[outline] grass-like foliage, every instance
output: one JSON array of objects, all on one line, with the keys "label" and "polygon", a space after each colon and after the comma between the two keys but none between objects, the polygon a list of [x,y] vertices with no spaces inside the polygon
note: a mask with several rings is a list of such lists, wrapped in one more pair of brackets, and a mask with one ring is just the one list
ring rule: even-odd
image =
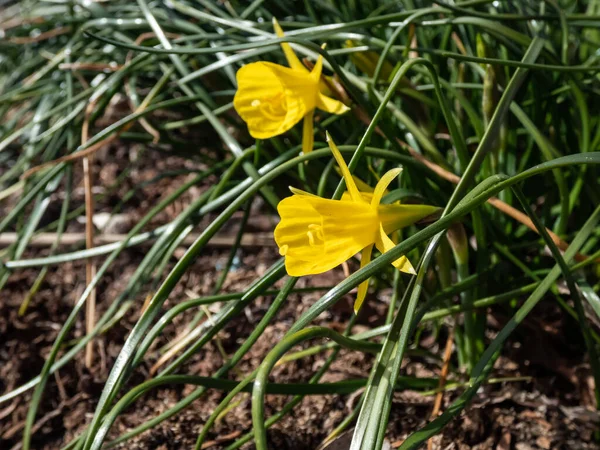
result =
[{"label": "grass-like foliage", "polygon": [[[329,439],[353,427],[351,450],[380,450],[383,445],[395,389],[445,389],[445,375],[425,386],[414,380],[398,384],[410,342],[424,330],[440,330],[440,365],[448,371],[449,357],[457,357],[448,381],[464,381],[450,406],[400,444],[400,449],[418,448],[461,412],[491,375],[507,340],[539,302],[555,302],[579,327],[595,381],[596,404],[600,404],[599,335],[593,324],[600,316],[599,280],[600,160],[600,4],[596,1],[401,1],[368,0],[242,1],[182,0],[154,1],[25,1],[5,7],[1,13],[0,70],[0,197],[5,205],[0,232],[11,237],[2,251],[0,288],[22,271],[37,271],[34,285],[24,286],[23,314],[48,273],[63,263],[87,261],[87,284],[61,328],[38,376],[0,396],[2,405],[18,397],[29,400],[29,411],[23,430],[22,449],[33,448],[40,405],[56,370],[85,353],[90,370],[94,370],[93,340],[132,315],[137,318],[107,376],[94,413],[77,437],[64,443],[64,449],[97,450],[124,442],[180,412],[215,388],[228,394],[202,425],[195,448],[202,448],[214,424],[240,392],[251,392],[253,429],[229,442],[228,450],[254,440],[257,449],[269,448],[268,428],[294,409],[306,395],[346,394],[363,389],[355,412],[344,419]],[[390,183],[373,210],[357,196],[335,216],[336,229],[356,229],[367,212],[398,204],[439,206],[435,214],[413,220],[390,232],[389,246],[377,234],[345,266],[351,273],[340,283],[322,290],[323,295],[300,316],[289,318],[289,330],[251,374],[236,369],[292,294],[301,296],[287,243],[280,259],[242,291],[224,293],[221,287],[240,247],[249,214],[278,217],[277,208],[291,186],[322,198],[310,202],[327,205],[340,200],[347,186],[325,138],[327,132],[336,143],[361,191],[383,179]],[[159,174],[150,184],[186,172],[191,178],[151,208],[121,240],[101,245],[94,241],[94,201],[121,191],[120,186],[140,161],[155,161],[170,154],[190,161],[179,172]],[[213,295],[179,302],[169,310],[162,306],[199,256],[234,215],[242,218],[226,264],[213,262],[222,275],[215,283]],[[254,126],[236,103],[247,83],[278,83],[276,78],[244,80],[239,69],[260,61],[283,65],[306,85],[299,91],[285,88],[277,101],[256,95],[271,116]],[[186,362],[218,340],[218,333],[263,295],[271,301],[262,318],[209,378],[187,373]],[[388,302],[388,311],[378,327],[353,335],[354,315],[348,316],[346,333],[310,323],[342,299],[354,298],[360,284],[366,302]],[[160,415],[118,437],[110,427],[125,410],[141,407],[145,394],[164,385],[193,384],[196,388]],[[112,143],[141,149],[106,193],[94,192],[94,157]],[[370,378],[332,383],[320,382],[341,348],[374,354]],[[142,260],[96,312],[96,287],[119,257],[140,244],[146,249]],[[197,311],[185,337],[158,371],[143,375],[138,368],[154,359],[166,326],[189,310]],[[324,362],[307,383],[286,384],[269,377],[276,363],[323,351]],[[77,249],[60,244],[71,224],[86,214],[86,238]],[[203,189],[167,224],[152,229],[153,219],[202,185]],[[282,410],[266,418],[264,409],[266,393],[294,395]],[[303,267],[330,257],[327,246],[314,245],[314,239],[329,239],[311,231],[305,247],[325,251],[297,264]],[[291,105],[300,97],[310,104],[318,93],[327,96],[330,108],[317,103],[290,120]],[[487,308],[500,308],[507,319],[498,333],[488,333]],[[28,251],[40,233],[52,240],[44,254]],[[72,194],[83,179],[86,204],[73,205]],[[86,316],[85,333],[74,341],[73,330]],[[454,339],[454,353],[443,356],[445,337]],[[60,211],[57,221],[42,221],[50,208]],[[279,108],[287,109],[286,123],[277,130]],[[207,305],[217,305],[210,320],[203,320]],[[407,265],[401,272],[391,264],[403,258]],[[298,352],[296,346],[310,340],[314,346]],[[308,202],[306,194],[295,190],[295,200]],[[274,17],[286,34],[274,32]],[[173,255],[184,244],[186,253]]]}]

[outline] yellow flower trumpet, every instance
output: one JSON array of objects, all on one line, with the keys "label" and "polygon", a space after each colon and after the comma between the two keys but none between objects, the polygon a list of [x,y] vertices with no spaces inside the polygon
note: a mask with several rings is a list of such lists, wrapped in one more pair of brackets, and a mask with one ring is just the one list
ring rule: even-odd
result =
[{"label": "yellow flower trumpet", "polygon": [[[382,253],[389,251],[395,245],[388,235],[396,230],[407,226],[437,211],[437,207],[426,205],[379,204],[389,184],[398,176],[402,169],[398,168],[389,171],[383,175],[372,192],[360,192],[338,148],[327,132],[327,140],[345,181],[348,192],[339,200],[325,199],[291,187],[293,195],[282,200],[277,207],[281,220],[275,229],[274,236],[281,255],[285,257],[286,272],[292,276],[302,276],[323,273],[335,267],[361,251],[361,268],[370,262],[373,245]],[[415,274],[415,270],[406,256],[402,256],[392,263],[394,267],[406,273]],[[357,297],[354,307],[356,313],[360,308],[368,290],[368,279],[359,285]]]},{"label": "yellow flower trumpet", "polygon": [[[304,154],[312,151],[314,141],[313,130],[313,119],[315,107],[333,114],[341,114],[350,109],[341,102],[323,94],[320,89],[320,80],[322,69],[322,56],[319,57],[312,71],[308,70],[300,61],[288,43],[281,43],[282,48],[290,67],[262,61],[248,64],[239,69],[236,75],[238,89],[234,97],[234,108],[247,124],[251,136],[258,139],[266,139],[283,134],[304,118],[302,148]],[[284,37],[283,32],[277,21],[273,18],[273,25],[278,37]]]}]

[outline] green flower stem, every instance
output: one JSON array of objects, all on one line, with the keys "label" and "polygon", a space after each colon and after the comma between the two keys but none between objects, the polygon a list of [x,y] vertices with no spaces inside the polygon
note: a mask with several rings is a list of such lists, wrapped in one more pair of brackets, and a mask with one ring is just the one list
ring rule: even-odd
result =
[{"label": "green flower stem", "polygon": [[[476,361],[475,352],[475,343],[476,337],[474,323],[475,319],[473,313],[468,311],[472,305],[472,298],[473,290],[469,289],[461,292],[461,305],[465,311],[464,316],[464,332],[457,326],[455,327],[456,339],[457,343],[463,343],[459,348],[459,363],[466,365],[470,373]],[[456,267],[456,271],[457,281],[460,283],[469,277],[469,246],[465,230],[461,223],[456,223],[448,229],[446,236],[453,254]]]},{"label": "green flower stem", "polygon": [[[573,79],[569,83],[575,100],[576,108],[580,115],[581,130],[578,134],[580,149],[582,153],[589,152],[592,147],[590,143],[591,139],[591,127],[589,109],[586,101],[586,97],[577,81]],[[585,183],[586,168],[582,167],[573,185],[569,201],[569,212],[572,212],[579,198],[581,190]]]},{"label": "green flower stem", "polygon": [[402,281],[400,271],[394,271],[394,277],[392,287],[392,294],[386,317],[386,324],[390,324],[392,322],[394,315],[396,311],[396,306],[398,302],[400,295],[400,291],[402,287]]}]

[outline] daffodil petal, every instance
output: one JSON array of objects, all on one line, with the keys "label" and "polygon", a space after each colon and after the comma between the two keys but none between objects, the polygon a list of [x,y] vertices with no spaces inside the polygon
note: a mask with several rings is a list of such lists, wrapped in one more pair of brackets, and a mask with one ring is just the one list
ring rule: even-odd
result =
[{"label": "daffodil petal", "polygon": [[380,204],[377,210],[381,222],[386,233],[391,233],[391,232],[411,225],[420,220],[437,212],[440,208],[435,206],[427,205],[394,204],[384,205]]},{"label": "daffodil petal", "polygon": [[[282,49],[291,68],[298,70],[302,70],[308,72],[308,69],[306,69],[291,47],[289,43],[280,43]],[[273,27],[278,37],[283,38],[285,35],[281,27],[275,17],[273,17]]]},{"label": "daffodil petal", "polygon": [[290,186],[289,185],[289,189],[293,194],[297,195],[301,195],[315,197],[319,197],[315,195],[303,190]]},{"label": "daffodil petal", "polygon": [[363,196],[367,193],[371,194],[374,192],[374,188],[373,188],[365,182],[360,179],[360,178],[353,174],[352,177],[361,193]]},{"label": "daffodil petal", "polygon": [[323,96],[324,95],[330,97],[334,94],[332,89],[331,86],[333,85],[334,81],[332,76],[326,75],[321,75],[321,77],[319,83],[319,89]]},{"label": "daffodil petal", "polygon": [[364,201],[353,179],[348,167],[345,162],[338,148],[331,137],[326,131],[327,141],[335,159],[338,164],[339,168],[346,183],[346,186],[354,202],[364,202]]},{"label": "daffodil petal", "polygon": [[257,62],[246,65],[239,69],[236,76],[238,84],[238,89],[234,97],[234,106],[237,112],[247,124],[250,134],[256,139],[266,139],[281,134],[290,129],[304,117],[308,111],[315,108],[318,84],[313,82],[308,74],[276,64],[265,62]]},{"label": "daffodil petal", "polygon": [[[363,196],[366,192],[371,194],[374,192],[374,188],[355,175],[353,174],[352,173],[352,177],[357,187]],[[341,175],[342,174],[340,168],[335,168],[336,172]],[[370,203],[370,199],[372,196],[372,194],[369,200]]]},{"label": "daffodil petal", "polygon": [[303,124],[302,147],[303,154],[306,154],[312,152],[314,144],[314,127],[313,123],[314,119],[314,109],[309,111],[304,117]]},{"label": "daffodil petal", "polygon": [[[356,315],[363,303],[367,293],[369,284],[369,279],[367,279],[358,286],[357,297],[354,304],[354,311]],[[368,264],[371,260],[373,244],[371,244],[364,248],[361,253],[361,258],[360,267],[362,268]]]},{"label": "daffodil petal", "polygon": [[[380,226],[379,234],[376,243],[376,247],[381,253],[385,253],[390,250],[395,246],[393,242],[387,235],[384,230],[382,226]],[[404,255],[392,262],[392,265],[401,271],[407,273],[415,275],[416,272],[407,257]]]},{"label": "daffodil petal", "polygon": [[402,168],[396,168],[390,170],[384,174],[377,184],[375,188],[371,202],[371,206],[375,208],[379,206],[380,202],[390,183],[402,172]]},{"label": "daffodil petal", "polygon": [[[365,192],[361,191],[360,193],[362,197],[365,202],[370,203],[373,195],[371,192]],[[341,200],[344,201],[352,201],[352,197],[348,191],[345,191],[342,195]]]},{"label": "daffodil petal", "polygon": [[317,80],[317,83],[321,76],[323,63],[323,57],[324,56],[320,55],[319,56],[311,72],[310,71],[310,75],[316,82]]},{"label": "daffodil petal", "polygon": [[340,101],[327,96],[321,93],[320,92],[317,101],[317,108],[329,113],[334,114],[343,114],[351,109]]}]

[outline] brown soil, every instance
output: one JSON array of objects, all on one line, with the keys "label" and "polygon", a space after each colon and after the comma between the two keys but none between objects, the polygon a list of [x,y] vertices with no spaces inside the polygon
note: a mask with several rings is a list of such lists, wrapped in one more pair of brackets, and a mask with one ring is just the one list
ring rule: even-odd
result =
[{"label": "brown soil", "polygon": [[[454,449],[600,449],[593,441],[593,434],[600,426],[599,415],[593,411],[592,379],[575,322],[564,316],[551,300],[545,300],[511,338],[493,372],[493,377],[530,376],[531,380],[487,385],[479,391],[473,404],[445,428],[443,435],[435,438],[433,448]],[[51,345],[86,281],[83,261],[52,267],[24,317],[19,317],[16,312],[38,273],[34,270],[15,271],[0,297],[0,392],[10,391],[38,374]],[[125,339],[139,315],[144,299],[140,294],[137,307],[129,310],[125,318],[97,340],[94,370],[85,369],[81,354],[50,379],[38,414],[32,449],[57,449],[76,436],[89,421],[107,375]],[[272,449],[315,449],[325,437],[356,405],[358,395],[306,397],[291,413],[268,431]],[[204,422],[225,394],[212,390],[186,410],[117,448],[124,449],[191,449]],[[319,294],[293,295],[230,378],[235,380],[254,369],[300,314],[319,298]],[[433,397],[406,390],[395,394],[387,438],[393,445],[427,422],[432,410]],[[192,385],[155,389],[126,411],[110,430],[112,439],[162,412],[193,390]],[[189,271],[165,304],[165,310],[194,294],[208,294],[216,278],[215,261],[224,261],[228,252],[208,248]],[[278,257],[274,247],[260,249],[246,248],[239,253],[240,265],[229,274],[223,291],[232,293],[247,286]],[[128,249],[113,265],[97,290],[99,315],[121,289],[148,247]],[[214,426],[210,436],[218,450],[251,429],[250,398],[245,393],[234,408]],[[31,392],[0,406],[0,449],[18,449]],[[231,355],[263,315],[273,298],[261,297],[217,336],[225,352]],[[186,177],[181,175],[141,189],[125,206],[132,224]],[[369,377],[372,357],[343,350],[322,381]],[[109,211],[128,189],[166,170],[191,164],[176,157],[161,159],[155,168],[146,167],[134,171],[119,192],[97,205],[97,211]],[[278,366],[271,377],[279,382],[305,382],[325,361],[326,353]],[[180,373],[210,375],[221,366],[223,358],[214,340],[189,361]],[[135,372],[135,382],[143,381],[157,357],[156,348],[174,338],[194,314],[191,310],[177,318],[165,331],[144,365]],[[402,373],[417,376],[438,376],[440,360],[411,353]],[[354,331],[381,324],[386,312],[385,298],[370,298]],[[316,323],[342,330],[351,315],[351,296],[320,317]],[[427,330],[415,347],[441,355],[445,341],[444,332],[436,341]],[[153,227],[172,219],[202,188],[197,188],[153,222]],[[119,174],[119,164],[106,162],[97,168],[101,185]],[[310,280],[315,286],[332,284],[344,277],[340,269]],[[268,395],[266,409],[267,417],[280,409],[290,397]],[[488,315],[489,338],[508,319],[499,312]],[[85,333],[82,315],[70,337],[75,338]],[[444,396],[445,407],[460,393],[460,389]],[[28,252],[27,258],[46,254],[45,249]],[[75,204],[82,201],[81,188],[75,194]],[[264,228],[265,221],[257,221],[254,229]],[[80,231],[82,225],[74,225],[69,229]],[[307,286],[307,280],[301,280],[297,287]],[[59,207],[51,211],[54,219]],[[254,448],[251,442],[243,448]]]}]

